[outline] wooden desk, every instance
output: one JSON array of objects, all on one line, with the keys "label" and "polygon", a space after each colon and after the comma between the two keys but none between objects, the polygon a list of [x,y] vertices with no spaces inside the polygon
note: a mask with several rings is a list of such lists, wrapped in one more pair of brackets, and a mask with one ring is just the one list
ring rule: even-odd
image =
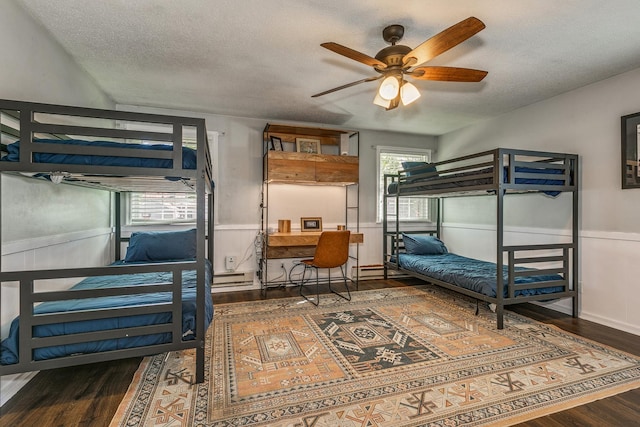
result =
[{"label": "wooden desk", "polygon": [[[267,235],[267,258],[288,258],[313,257],[321,232],[296,232],[282,233],[276,232]],[[355,244],[363,243],[364,238],[363,233],[359,233],[351,232],[350,237],[350,243]]]}]

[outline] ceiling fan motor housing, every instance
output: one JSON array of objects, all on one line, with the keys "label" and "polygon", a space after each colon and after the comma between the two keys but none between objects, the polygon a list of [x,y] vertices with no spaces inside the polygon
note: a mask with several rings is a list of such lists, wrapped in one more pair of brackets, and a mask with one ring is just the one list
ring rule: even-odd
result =
[{"label": "ceiling fan motor housing", "polygon": [[387,70],[392,67],[403,68],[403,59],[407,53],[411,52],[412,49],[410,47],[402,45],[393,45],[385,48],[378,52],[374,58],[386,64],[387,66]]}]

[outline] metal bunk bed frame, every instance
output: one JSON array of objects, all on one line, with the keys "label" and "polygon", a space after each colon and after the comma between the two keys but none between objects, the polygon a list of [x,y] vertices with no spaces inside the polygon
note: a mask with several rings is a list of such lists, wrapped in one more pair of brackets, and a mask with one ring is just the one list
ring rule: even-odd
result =
[{"label": "metal bunk bed frame", "polygon": [[[129,240],[121,236],[120,195],[126,191],[195,192],[197,199],[196,226],[196,260],[153,264],[4,272],[0,261],[0,282],[19,282],[20,307],[19,362],[11,365],[0,365],[0,375],[4,375],[133,357],[191,348],[196,348],[196,383],[204,382],[205,308],[205,285],[205,257],[212,261],[214,252],[213,219],[214,196],[210,155],[204,119],[25,102],[0,99],[0,111],[11,112],[19,123],[20,158],[18,162],[0,162],[0,173],[32,172],[37,173],[65,172],[64,181],[71,184],[110,191],[116,194],[115,208],[114,259],[120,259],[121,242]],[[35,292],[33,282],[46,279],[159,272],[172,272],[173,283],[149,286],[139,286],[111,289]],[[172,292],[171,303],[146,306],[106,309],[94,311],[33,315],[33,305],[45,301],[60,301],[72,299],[148,293],[154,292]],[[169,323],[42,338],[32,337],[32,328],[37,325],[154,313],[171,311],[173,320]],[[156,333],[171,333],[172,342],[94,353],[78,354],[46,360],[32,360],[33,349],[49,346],[128,337]],[[141,168],[114,166],[38,163],[32,161],[32,154],[42,152],[71,154],[172,159],[173,168]],[[78,135],[89,138],[109,138],[158,141],[173,145],[171,150],[151,152],[129,148],[84,147],[75,145],[34,143],[35,134],[60,135]],[[182,271],[195,269],[197,278],[196,303],[196,329],[195,340],[182,341]],[[195,129],[197,148],[197,169],[183,169],[182,156],[183,132],[184,128]],[[170,125],[173,130],[169,133],[123,129],[112,126],[118,121]],[[72,118],[107,123],[108,127],[82,126],[47,122],[35,118],[48,116]],[[208,207],[208,230],[205,236],[205,203]],[[165,180],[167,176],[181,178],[173,181]],[[128,176],[144,178],[128,180]]]},{"label": "metal bunk bed frame", "polygon": [[[383,208],[383,254],[386,280],[389,268],[457,292],[496,305],[497,329],[504,329],[504,306],[513,304],[561,298],[572,298],[572,316],[577,317],[579,312],[578,247],[578,215],[579,203],[578,180],[578,155],[500,148],[432,164],[438,171],[418,171],[410,177],[411,171],[401,171],[396,175],[385,175],[385,190]],[[403,250],[401,224],[398,215],[390,215],[388,211],[388,199],[395,199],[395,212],[399,212],[399,201],[404,196],[423,196],[437,199],[435,229],[417,231],[440,237],[442,233],[443,199],[447,197],[474,196],[496,197],[496,297],[492,297],[405,269],[399,265],[398,256]],[[504,245],[504,198],[506,194],[537,192],[543,191],[572,192],[571,243],[520,245]],[[538,269],[536,274],[560,274],[564,277],[563,292],[541,295],[515,296],[515,279],[528,273],[515,271],[515,265],[534,265],[539,263],[559,263],[561,267]],[[549,179],[562,180],[562,185],[551,185],[535,183],[519,183],[515,180],[537,179],[544,175],[516,171],[518,167],[526,168],[561,169],[561,174],[548,175]],[[506,263],[508,273],[506,282],[501,272]],[[397,185],[395,193],[388,193],[390,183]],[[419,179],[424,178],[430,182],[431,190]],[[532,287],[549,286],[548,281]],[[561,255],[547,255],[551,250]],[[454,181],[458,183],[456,187],[450,187]],[[517,254],[526,251],[526,256]],[[507,296],[503,295],[507,288]]]}]

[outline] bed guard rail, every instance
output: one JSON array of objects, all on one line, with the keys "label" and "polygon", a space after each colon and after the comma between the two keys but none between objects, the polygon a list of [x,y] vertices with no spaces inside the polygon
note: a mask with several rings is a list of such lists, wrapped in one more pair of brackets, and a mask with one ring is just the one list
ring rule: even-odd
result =
[{"label": "bed guard rail", "polygon": [[[197,169],[183,169],[183,153],[182,148],[191,135],[195,136],[202,151],[201,157],[207,173],[211,176],[211,155],[209,151],[204,119],[185,117],[48,104],[6,100],[0,99],[0,111],[2,115],[3,134],[9,136],[14,140],[20,140],[19,161],[2,163],[2,170],[13,171],[43,173],[55,171],[63,171],[71,173],[83,173],[128,175],[133,174],[140,175],[140,166],[124,166],[92,165],[90,169],[81,164],[33,162],[33,155],[38,153],[91,156],[115,156],[123,158],[156,159],[172,160],[173,168],[144,167],[144,174],[150,176],[172,176],[194,178],[199,175]],[[135,142],[146,144],[162,144],[171,146],[170,150],[152,150],[123,147],[102,147],[98,144],[90,144],[97,139],[124,143]],[[51,140],[79,139],[86,141],[87,145],[61,144],[53,144]]]},{"label": "bed guard rail", "polygon": [[578,156],[571,154],[500,148],[433,163],[429,167],[418,166],[400,171],[396,174],[384,175],[385,194],[394,195],[398,193],[402,195],[442,195],[455,192],[486,191],[501,189],[515,191],[577,191],[575,176]]},{"label": "bed guard rail", "polygon": [[[503,250],[507,259],[507,298],[516,298],[515,293],[521,289],[534,289],[552,287],[561,287],[563,292],[569,292],[573,290],[571,278],[571,274],[575,274],[570,267],[572,262],[571,253],[575,245],[568,243],[546,244],[504,246]],[[515,284],[516,280],[532,276],[548,276],[548,280],[540,281],[533,283],[527,283]]]},{"label": "bed guard rail", "polygon": [[[19,282],[19,325],[18,364],[0,365],[0,375],[23,372],[26,365],[30,365],[33,371],[54,367],[69,366],[80,363],[88,363],[113,359],[114,353],[127,353],[129,357],[158,353],[172,349],[184,342],[185,348],[192,347],[191,343],[182,341],[182,271],[195,269],[198,265],[194,260],[158,264],[149,264],[46,270],[21,271],[0,273],[1,282]],[[172,272],[172,282],[164,282],[95,289],[78,289],[36,292],[36,281],[76,277],[80,278],[94,276],[135,274],[157,272]],[[171,342],[102,352],[80,354],[44,360],[34,360],[33,352],[40,348],[142,336],[162,333],[171,333]],[[34,336],[34,327],[62,323],[117,318],[127,316],[145,315],[171,312],[171,321],[135,327],[107,329],[91,332],[85,332],[39,337]],[[90,310],[84,309],[37,314],[33,310],[39,303],[47,301],[53,302],[156,293],[170,293],[171,297],[165,302]]]}]

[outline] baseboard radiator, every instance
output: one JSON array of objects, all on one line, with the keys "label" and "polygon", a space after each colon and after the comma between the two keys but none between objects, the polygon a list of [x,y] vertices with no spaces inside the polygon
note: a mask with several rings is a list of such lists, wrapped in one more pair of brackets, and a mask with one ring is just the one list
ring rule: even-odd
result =
[{"label": "baseboard radiator", "polygon": [[[359,280],[375,280],[384,279],[384,269],[383,265],[379,264],[375,264],[373,265],[362,265],[357,268],[353,265],[351,273],[352,275],[351,277],[355,278],[359,268]],[[403,277],[407,275],[392,269],[388,269],[387,273],[389,277]]]},{"label": "baseboard radiator", "polygon": [[217,274],[213,276],[213,286],[239,286],[252,285],[254,272],[232,272],[228,273],[223,273]]}]

